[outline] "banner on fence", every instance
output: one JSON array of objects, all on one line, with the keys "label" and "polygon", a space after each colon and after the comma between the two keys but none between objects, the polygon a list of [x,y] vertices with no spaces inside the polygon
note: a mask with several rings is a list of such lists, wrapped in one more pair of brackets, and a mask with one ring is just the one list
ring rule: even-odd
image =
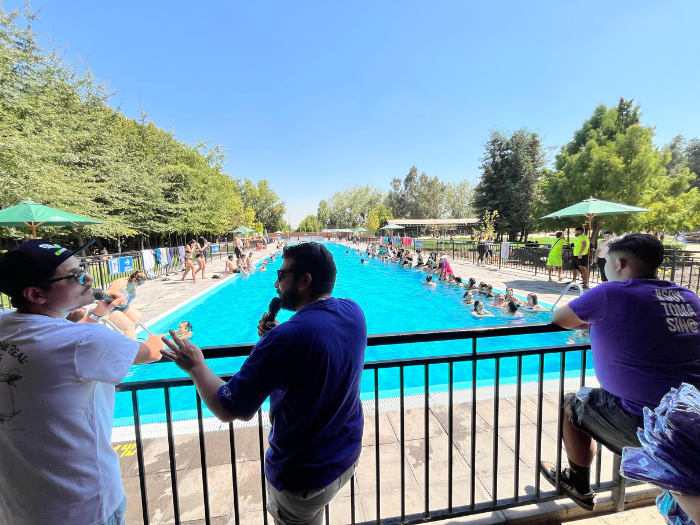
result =
[{"label": "banner on fence", "polygon": [[212,244],[211,247],[211,253],[214,254],[218,254],[219,252],[219,245],[217,244]]},{"label": "banner on fence", "polygon": [[133,261],[133,257],[121,257],[119,258],[113,258],[108,260],[109,268],[109,274],[111,275],[123,273],[131,271],[134,269]]},{"label": "banner on fence", "polygon": [[422,241],[418,240],[416,240],[415,243],[415,247],[418,248],[422,248]]}]

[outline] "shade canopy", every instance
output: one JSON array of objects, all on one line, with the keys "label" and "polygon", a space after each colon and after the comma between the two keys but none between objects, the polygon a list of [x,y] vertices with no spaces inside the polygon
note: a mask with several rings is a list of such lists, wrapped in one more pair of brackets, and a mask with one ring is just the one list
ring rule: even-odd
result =
[{"label": "shade canopy", "polygon": [[393,224],[389,224],[379,230],[387,230],[404,229],[404,227],[399,225]]},{"label": "shade canopy", "polygon": [[357,228],[353,231],[356,232],[365,232],[370,231],[364,228],[360,227],[361,228]]},{"label": "shade canopy", "polygon": [[52,226],[75,226],[85,224],[102,224],[101,222],[53,208],[28,200],[27,200],[15,206],[0,210],[0,226],[9,227],[31,227],[33,238],[36,238],[36,228],[41,225]]},{"label": "shade canopy", "polygon": [[542,219],[553,218],[571,217],[576,216],[584,216],[590,219],[591,218],[598,215],[615,215],[635,213],[646,212],[651,210],[643,208],[616,203],[590,198],[576,204],[542,217]]},{"label": "shade canopy", "polygon": [[250,233],[255,231],[254,229],[248,228],[244,226],[239,226],[239,227],[231,231],[230,233]]},{"label": "shade canopy", "polygon": [[284,232],[277,230],[279,231],[273,232],[278,235],[280,234],[283,234]]}]

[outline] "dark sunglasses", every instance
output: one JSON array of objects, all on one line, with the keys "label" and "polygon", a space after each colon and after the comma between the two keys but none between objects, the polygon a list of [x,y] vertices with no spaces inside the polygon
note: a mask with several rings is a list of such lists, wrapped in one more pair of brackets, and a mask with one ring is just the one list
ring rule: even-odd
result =
[{"label": "dark sunglasses", "polygon": [[282,269],[278,269],[277,272],[277,280],[280,281],[284,278],[285,274],[295,274],[294,270],[288,269],[286,270]]},{"label": "dark sunglasses", "polygon": [[81,268],[77,270],[73,273],[59,278],[52,279],[47,281],[47,283],[51,283],[58,282],[64,280],[70,279],[74,279],[81,285],[85,285],[85,279],[89,274],[87,270]]}]

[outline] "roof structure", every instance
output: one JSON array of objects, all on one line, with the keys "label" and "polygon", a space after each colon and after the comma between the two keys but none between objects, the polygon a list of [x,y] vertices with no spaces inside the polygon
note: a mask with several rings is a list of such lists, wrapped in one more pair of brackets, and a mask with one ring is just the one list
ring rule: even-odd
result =
[{"label": "roof structure", "polygon": [[473,218],[463,218],[457,219],[454,218],[450,219],[393,219],[390,221],[394,224],[404,226],[438,226],[449,225],[462,226],[471,225],[479,223],[479,219]]}]

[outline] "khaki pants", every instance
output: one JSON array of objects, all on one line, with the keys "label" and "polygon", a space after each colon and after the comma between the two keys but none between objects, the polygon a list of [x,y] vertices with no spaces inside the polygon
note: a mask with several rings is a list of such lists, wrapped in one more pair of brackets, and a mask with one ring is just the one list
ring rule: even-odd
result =
[{"label": "khaki pants", "polygon": [[267,481],[267,488],[268,498],[267,509],[272,516],[276,525],[321,525],[323,521],[323,511],[325,507],[336,495],[339,491],[351,478],[357,465],[357,461],[342,475],[324,488],[305,491],[279,491]]}]

